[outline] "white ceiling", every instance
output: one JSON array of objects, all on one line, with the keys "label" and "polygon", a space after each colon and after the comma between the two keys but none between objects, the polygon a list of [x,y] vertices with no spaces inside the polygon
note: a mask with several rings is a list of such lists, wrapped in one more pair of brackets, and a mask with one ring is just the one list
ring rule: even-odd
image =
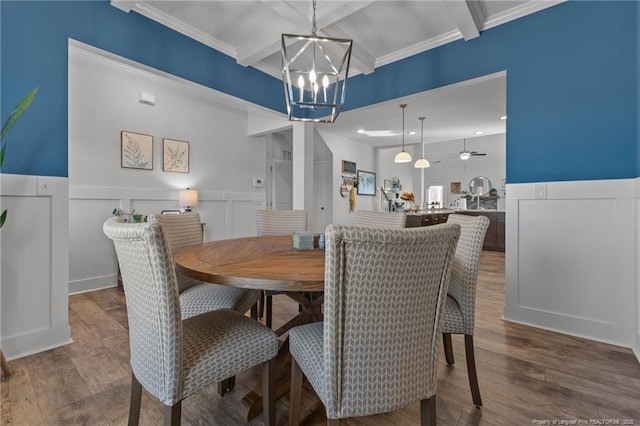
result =
[{"label": "white ceiling", "polygon": [[[371,73],[378,67],[459,39],[469,40],[482,36],[482,31],[557,4],[564,0],[425,0],[373,0],[369,1],[317,0],[317,34],[354,40],[349,76]],[[111,0],[112,5],[127,12],[134,11],[184,34],[232,57],[241,65],[253,67],[281,79],[280,46],[282,33],[311,34],[312,0],[291,0],[179,1],[151,0],[145,1]],[[335,122],[324,129],[373,146],[391,146],[400,144],[400,136],[375,138],[355,133],[358,129],[402,131],[400,103],[406,103],[406,131],[418,131],[417,136],[407,136],[406,143],[419,143],[419,116],[425,116],[425,143],[473,137],[477,130],[486,134],[505,133],[505,122],[498,119],[506,112],[505,75],[480,80],[472,84],[464,83],[344,113]]]}]

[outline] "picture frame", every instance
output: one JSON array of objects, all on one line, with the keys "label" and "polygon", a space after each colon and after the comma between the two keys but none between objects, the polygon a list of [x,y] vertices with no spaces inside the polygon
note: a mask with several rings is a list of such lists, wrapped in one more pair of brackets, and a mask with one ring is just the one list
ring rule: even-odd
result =
[{"label": "picture frame", "polygon": [[148,170],[153,170],[153,136],[129,131],[122,130],[121,133],[121,168],[126,168]]},{"label": "picture frame", "polygon": [[391,191],[392,189],[392,181],[390,180],[384,180],[384,191],[387,192]]},{"label": "picture frame", "polygon": [[189,173],[190,159],[190,146],[189,142],[166,138],[163,138],[163,171],[168,172]]},{"label": "picture frame", "polygon": [[358,195],[364,195],[375,196],[376,190],[376,173],[362,170],[357,170],[357,179],[358,183],[357,192]]},{"label": "picture frame", "polygon": [[461,182],[451,182],[450,185],[450,193],[455,194],[460,194],[461,192]]},{"label": "picture frame", "polygon": [[351,173],[355,174],[357,169],[356,167],[356,163],[354,162],[349,161],[345,160],[342,160],[342,172],[345,173]]}]

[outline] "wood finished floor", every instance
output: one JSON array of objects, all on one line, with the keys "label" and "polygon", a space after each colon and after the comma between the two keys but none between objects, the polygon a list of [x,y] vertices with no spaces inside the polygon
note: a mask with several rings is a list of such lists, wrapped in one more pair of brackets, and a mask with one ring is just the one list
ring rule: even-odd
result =
[{"label": "wood finished floor", "polygon": [[[483,252],[478,288],[475,336],[477,369],[484,407],[478,410],[472,405],[465,364],[462,336],[453,336],[456,365],[448,368],[440,356],[437,401],[437,415],[439,425],[531,425],[536,420],[585,420],[591,424],[606,424],[594,421],[612,419],[622,424],[626,418],[640,425],[640,367],[631,350],[501,321],[504,298],[504,253]],[[69,313],[73,344],[9,362],[14,374],[1,380],[1,425],[121,425],[127,422],[130,379],[127,325],[124,297],[116,288],[70,296]],[[259,369],[239,374],[235,390],[221,399],[213,386],[183,401],[182,425],[246,425],[237,412],[237,404],[242,395],[259,381]],[[419,403],[392,413],[347,420],[346,425],[419,425]],[[162,423],[162,405],[145,393],[142,402],[141,425],[158,425]],[[284,296],[275,296],[274,301],[274,328],[298,311],[296,305]],[[323,409],[312,412],[318,398],[307,389],[303,398],[303,413],[308,415],[306,424],[319,425],[325,422]],[[288,424],[289,399],[286,395],[277,402],[277,424]],[[263,423],[260,415],[248,424],[258,425]]]}]

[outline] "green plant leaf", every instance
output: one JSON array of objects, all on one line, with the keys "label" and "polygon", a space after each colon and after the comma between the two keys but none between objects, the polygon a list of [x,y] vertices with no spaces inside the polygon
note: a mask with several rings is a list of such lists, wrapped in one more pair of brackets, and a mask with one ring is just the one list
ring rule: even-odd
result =
[{"label": "green plant leaf", "polygon": [[8,134],[10,130],[15,124],[24,112],[28,109],[32,102],[39,88],[36,87],[24,98],[21,100],[11,113],[3,125],[2,130],[0,136],[0,141],[4,141]]},{"label": "green plant leaf", "polygon": [[6,220],[7,216],[7,211],[6,208],[0,216],[0,227],[1,229]]}]

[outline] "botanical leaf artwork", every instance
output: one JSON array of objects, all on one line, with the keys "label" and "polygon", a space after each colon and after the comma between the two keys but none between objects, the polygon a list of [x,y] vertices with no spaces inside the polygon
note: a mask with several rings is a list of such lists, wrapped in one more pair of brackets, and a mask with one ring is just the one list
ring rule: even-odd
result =
[{"label": "botanical leaf artwork", "polygon": [[146,169],[151,170],[153,167],[152,161],[153,145],[153,137],[151,136],[122,131],[122,162],[121,166],[125,168]]},{"label": "botanical leaf artwork", "polygon": [[124,150],[124,159],[126,167],[139,168],[146,168],[148,164],[148,161],[146,161],[144,155],[141,150],[139,144],[127,135],[125,135],[128,140],[127,144]]},{"label": "botanical leaf artwork", "polygon": [[187,142],[168,139],[163,139],[163,171],[189,173],[189,143]]},{"label": "botanical leaf artwork", "polygon": [[171,169],[172,170],[177,170],[185,167],[184,166],[186,155],[186,149],[182,149],[178,147],[174,148],[167,146],[167,151],[165,155],[165,170]]}]

